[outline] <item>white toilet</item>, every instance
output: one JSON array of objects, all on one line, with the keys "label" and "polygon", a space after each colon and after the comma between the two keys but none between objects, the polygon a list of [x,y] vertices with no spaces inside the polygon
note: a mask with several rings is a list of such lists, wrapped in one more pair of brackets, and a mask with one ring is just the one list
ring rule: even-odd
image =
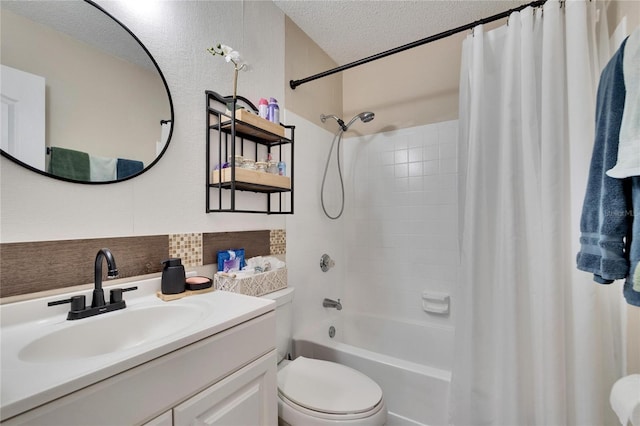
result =
[{"label": "white toilet", "polygon": [[278,362],[278,413],[280,425],[303,426],[341,425],[368,426],[383,426],[388,415],[380,386],[367,376],[349,367],[332,362],[301,357],[291,361],[287,360],[292,336],[292,304],[294,288],[287,288],[264,296],[276,301],[277,342]]}]

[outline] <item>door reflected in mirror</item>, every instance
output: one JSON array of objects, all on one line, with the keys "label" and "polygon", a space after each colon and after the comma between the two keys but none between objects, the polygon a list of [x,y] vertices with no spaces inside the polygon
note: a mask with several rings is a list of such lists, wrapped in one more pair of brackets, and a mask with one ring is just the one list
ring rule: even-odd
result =
[{"label": "door reflected in mirror", "polygon": [[0,14],[2,117],[2,154],[30,169],[55,178],[82,183],[105,183],[128,179],[142,173],[158,161],[169,143],[173,121],[173,109],[169,91],[161,71],[146,49],[128,29],[98,6],[88,1],[1,1]]}]

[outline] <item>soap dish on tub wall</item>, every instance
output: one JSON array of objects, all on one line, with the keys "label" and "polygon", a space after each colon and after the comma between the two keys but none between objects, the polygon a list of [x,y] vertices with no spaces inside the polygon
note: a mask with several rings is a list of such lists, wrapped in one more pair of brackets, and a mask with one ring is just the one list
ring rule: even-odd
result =
[{"label": "soap dish on tub wall", "polygon": [[448,315],[450,311],[450,295],[446,293],[427,291],[422,291],[422,306],[424,311],[433,314],[444,315]]}]

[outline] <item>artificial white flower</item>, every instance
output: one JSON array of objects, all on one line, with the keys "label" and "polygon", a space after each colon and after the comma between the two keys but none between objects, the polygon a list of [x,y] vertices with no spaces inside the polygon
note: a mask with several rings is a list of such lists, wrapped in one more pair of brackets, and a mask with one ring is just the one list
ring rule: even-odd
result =
[{"label": "artificial white flower", "polygon": [[240,53],[236,51],[231,47],[227,45],[222,44],[218,44],[217,46],[206,49],[213,55],[219,55],[224,57],[227,62],[232,62],[237,70],[241,70],[245,69],[247,64],[243,63]]},{"label": "artificial white flower", "polygon": [[235,51],[231,51],[225,56],[225,60],[228,62],[233,62],[234,64],[238,64],[242,62],[241,57],[239,52]]},{"label": "artificial white flower", "polygon": [[214,56],[219,55],[225,58],[226,62],[230,62],[234,64],[234,77],[233,96],[235,100],[237,88],[237,79],[238,71],[247,69],[248,64],[242,62],[242,59],[240,53],[234,50],[230,46],[222,44],[218,44],[217,46],[206,49]]}]

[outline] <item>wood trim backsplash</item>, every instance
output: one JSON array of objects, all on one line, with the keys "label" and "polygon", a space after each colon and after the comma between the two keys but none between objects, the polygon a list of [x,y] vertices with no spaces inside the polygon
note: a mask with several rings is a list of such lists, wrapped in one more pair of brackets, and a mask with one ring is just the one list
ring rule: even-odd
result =
[{"label": "wood trim backsplash", "polygon": [[[162,268],[161,262],[173,254],[169,244],[169,235],[88,239],[14,243],[0,243],[0,298],[93,283],[95,257],[99,249],[106,247],[112,251],[119,271],[119,279],[160,272]],[[271,254],[271,235],[275,231],[261,230],[214,233],[203,233],[201,239],[196,239],[201,246],[202,260],[198,261],[200,265],[216,263],[217,251],[233,248],[245,248],[245,257],[263,256]],[[106,277],[106,267],[103,266],[103,273]],[[276,230],[279,234],[285,230]],[[195,234],[186,234],[191,238]],[[199,266],[194,263],[187,266]]]},{"label": "wood trim backsplash", "polygon": [[[168,239],[166,235],[153,236],[54,241],[1,244],[0,249],[0,298],[90,283],[94,282],[94,267],[96,254],[103,247],[109,248],[114,256],[121,278],[160,272],[162,268],[161,262],[168,256]],[[107,268],[103,266],[104,279]]]},{"label": "wood trim backsplash", "polygon": [[218,233],[204,233],[202,238],[203,248],[203,264],[217,263],[217,252],[221,250],[245,248],[245,259],[257,256],[266,256],[270,254],[270,230],[259,231],[228,232]]}]

